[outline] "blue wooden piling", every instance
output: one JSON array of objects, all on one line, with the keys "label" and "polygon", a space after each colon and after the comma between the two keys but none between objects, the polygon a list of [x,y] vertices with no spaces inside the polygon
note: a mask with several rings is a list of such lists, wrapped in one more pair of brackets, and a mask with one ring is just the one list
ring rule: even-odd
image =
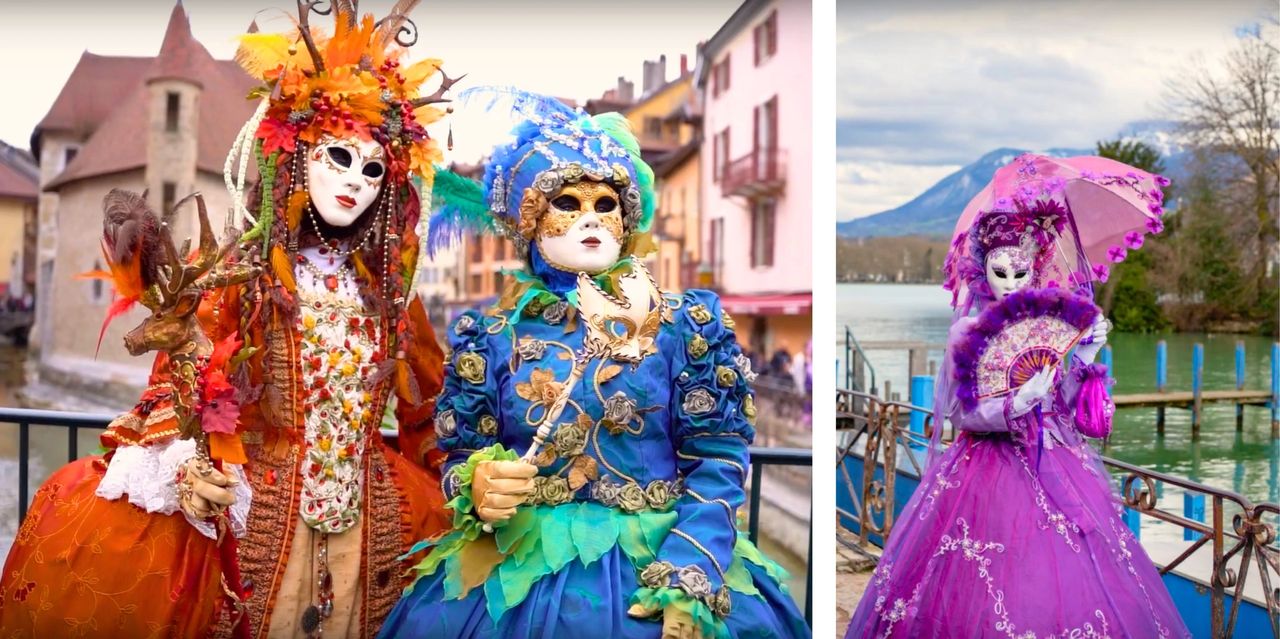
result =
[{"label": "blue wooden piling", "polygon": [[1192,418],[1192,439],[1198,438],[1202,419],[1202,400],[1204,356],[1204,344],[1196,343],[1193,348],[1192,367],[1192,389],[1193,395]]},{"label": "blue wooden piling", "polygon": [[1156,386],[1158,391],[1162,392],[1166,389],[1167,383],[1167,342],[1164,340],[1159,340],[1157,344],[1156,355]]},{"label": "blue wooden piling", "polygon": [[1271,426],[1272,438],[1280,437],[1280,342],[1273,343],[1271,354],[1271,394],[1272,396],[1270,404],[1271,410]]},{"label": "blue wooden piling", "polygon": [[[1201,494],[1183,493],[1183,516],[1188,519],[1199,522],[1203,522],[1205,518],[1205,496]],[[1203,536],[1200,532],[1187,528],[1183,528],[1183,535],[1184,541],[1194,541]]]},{"label": "blue wooden piling", "polygon": [[[933,407],[934,391],[934,377],[927,375],[916,375],[911,377],[910,400],[911,405],[927,409],[931,412]],[[926,440],[924,427],[926,419],[926,413],[921,411],[913,410],[910,414],[909,428],[912,433],[918,435],[919,439],[912,438],[911,447],[916,450],[923,450],[927,447],[922,443]],[[934,424],[934,428],[940,428],[941,424]]]},{"label": "blue wooden piling", "polygon": [[[1111,346],[1108,344],[1103,346],[1099,354],[1100,361],[1107,369],[1110,376],[1114,379],[1115,377],[1115,372],[1112,367],[1113,357]],[[1113,393],[1113,387],[1108,384],[1106,389],[1109,396]]]},{"label": "blue wooden piling", "polygon": [[[1167,344],[1165,340],[1161,340],[1157,343],[1156,356],[1156,387],[1158,392],[1165,392],[1167,384]],[[1163,436],[1165,432],[1165,406],[1162,404],[1157,407],[1157,431],[1158,435]]]},{"label": "blue wooden piling", "polygon": [[1268,490],[1268,500],[1272,502],[1280,502],[1280,443],[1272,439],[1269,459]]},{"label": "blue wooden piling", "polygon": [[[1243,390],[1245,383],[1246,357],[1245,345],[1243,341],[1237,341],[1235,352],[1236,390]],[[1236,412],[1236,427],[1238,432],[1243,431],[1244,419],[1244,403],[1237,401],[1235,406]]]},{"label": "blue wooden piling", "polygon": [[1125,524],[1132,532],[1137,539],[1141,539],[1141,513],[1128,507],[1124,508],[1123,519]]}]

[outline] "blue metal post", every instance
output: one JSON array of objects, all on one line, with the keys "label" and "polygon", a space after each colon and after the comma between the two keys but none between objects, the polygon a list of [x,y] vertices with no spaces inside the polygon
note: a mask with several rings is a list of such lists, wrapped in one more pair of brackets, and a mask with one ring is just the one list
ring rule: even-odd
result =
[{"label": "blue metal post", "polygon": [[1198,438],[1201,424],[1202,414],[1203,369],[1204,365],[1204,344],[1196,343],[1193,348],[1192,367],[1192,387],[1193,395],[1192,418],[1192,433],[1193,439]]},{"label": "blue metal post", "polygon": [[[934,392],[934,377],[926,375],[917,375],[911,377],[910,396],[910,402],[913,406],[917,406],[932,411]],[[916,450],[923,450],[925,437],[924,426],[927,417],[924,412],[913,410],[910,415],[910,431],[919,436],[919,440],[912,439],[912,448]],[[934,428],[942,426],[935,423]]]},{"label": "blue metal post", "polygon": [[[1189,519],[1199,522],[1203,522],[1205,518],[1205,496],[1202,494],[1193,494],[1188,492],[1183,494],[1183,516]],[[1184,541],[1194,541],[1203,536],[1201,533],[1185,527],[1183,533]]]},{"label": "blue metal post", "polygon": [[1280,443],[1272,439],[1269,460],[1269,482],[1268,500],[1272,502],[1280,501]]},{"label": "blue metal post", "polygon": [[1271,401],[1270,405],[1271,409],[1271,429],[1273,438],[1280,437],[1280,342],[1273,344],[1271,354]]},{"label": "blue metal post", "polygon": [[[1103,346],[1099,354],[1101,361],[1101,363],[1107,367],[1109,375],[1113,378],[1115,377],[1115,372],[1112,367],[1113,356],[1111,346],[1108,344]],[[1112,394],[1112,386],[1108,385],[1107,388],[1107,392],[1109,396]]]},{"label": "blue metal post", "polygon": [[[1157,343],[1156,356],[1156,387],[1158,392],[1165,392],[1167,385],[1167,341],[1161,340]],[[1156,418],[1157,424],[1157,434],[1162,437],[1165,432],[1165,407],[1162,403],[1156,407],[1157,414]]]},{"label": "blue metal post", "polygon": [[1157,343],[1156,356],[1156,387],[1158,391],[1162,392],[1166,389],[1167,383],[1167,341],[1161,340]]},{"label": "blue metal post", "polygon": [[1235,352],[1235,363],[1236,385],[1236,389],[1243,389],[1245,382],[1246,356],[1245,343],[1237,340]]},{"label": "blue metal post", "polygon": [[1123,515],[1123,519],[1125,524],[1133,533],[1136,539],[1141,539],[1141,515],[1138,511],[1125,507]]},{"label": "blue metal post", "polygon": [[[1236,385],[1236,390],[1242,390],[1245,384],[1246,356],[1245,345],[1243,341],[1237,341],[1235,351],[1235,363]],[[1244,404],[1238,400],[1235,405],[1236,413],[1236,427],[1238,432],[1243,431],[1244,419]]]}]

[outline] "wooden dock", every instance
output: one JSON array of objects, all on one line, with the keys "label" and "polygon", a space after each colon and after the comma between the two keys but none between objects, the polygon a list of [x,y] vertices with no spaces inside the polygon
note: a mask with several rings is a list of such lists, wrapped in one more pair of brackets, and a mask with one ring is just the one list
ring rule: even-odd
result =
[{"label": "wooden dock", "polygon": [[[1121,395],[1116,395],[1112,398],[1117,408],[1126,407],[1176,407],[1187,408],[1193,406],[1196,400],[1196,393],[1192,391],[1183,392],[1157,392]],[[1266,406],[1271,400],[1271,392],[1264,390],[1207,390],[1199,393],[1200,403],[1223,402],[1260,406]]]}]

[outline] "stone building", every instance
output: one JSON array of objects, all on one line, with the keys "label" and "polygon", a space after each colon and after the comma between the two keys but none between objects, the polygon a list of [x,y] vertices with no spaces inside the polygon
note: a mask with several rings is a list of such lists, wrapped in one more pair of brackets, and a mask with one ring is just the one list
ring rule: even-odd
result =
[{"label": "stone building", "polygon": [[[188,18],[180,2],[174,6],[160,50],[155,57],[102,56],[85,51],[51,107],[31,135],[31,149],[39,164],[36,324],[31,335],[38,386],[73,389],[78,395],[105,405],[128,405],[145,382],[152,358],[131,358],[122,346],[122,336],[146,315],[137,308],[110,325],[95,356],[101,323],[113,295],[107,282],[77,278],[78,274],[104,267],[100,248],[102,197],[114,187],[146,192],[154,209],[166,210],[191,192],[203,194],[215,229],[222,228],[231,203],[222,178],[224,161],[239,129],[250,116],[255,105],[245,98],[255,82],[231,60],[215,60],[193,36]],[[190,204],[177,214],[174,237],[180,240],[194,233],[196,208]]]},{"label": "stone building", "polygon": [[38,189],[38,169],[33,157],[27,152],[0,141],[0,299],[14,298],[21,299],[34,293],[34,253],[36,208]]}]

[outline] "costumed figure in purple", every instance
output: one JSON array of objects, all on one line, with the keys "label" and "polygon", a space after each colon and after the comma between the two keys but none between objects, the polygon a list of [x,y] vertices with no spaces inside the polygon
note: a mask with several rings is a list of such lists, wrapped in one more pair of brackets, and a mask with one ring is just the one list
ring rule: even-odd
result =
[{"label": "costumed figure in purple", "polygon": [[[1108,369],[1095,361],[1110,326],[1091,299],[1092,280],[1106,278],[1106,265],[1090,266],[1080,216],[1072,217],[1070,191],[1048,166],[1055,161],[1030,155],[1017,158],[965,211],[945,267],[956,313],[938,378],[931,459],[917,490],[897,518],[883,553],[845,637],[1121,637],[1146,638],[1190,636],[1153,564],[1125,523],[1106,471],[1087,439],[1108,435],[1114,406],[1107,393]],[[1099,193],[1107,188],[1136,202],[1145,195],[1144,183],[1167,184],[1162,177],[1136,173],[1101,175],[1085,173],[1084,185]],[[954,427],[954,442],[943,451],[939,445],[944,418]],[[1160,196],[1157,192],[1147,216],[1158,221]]]}]

